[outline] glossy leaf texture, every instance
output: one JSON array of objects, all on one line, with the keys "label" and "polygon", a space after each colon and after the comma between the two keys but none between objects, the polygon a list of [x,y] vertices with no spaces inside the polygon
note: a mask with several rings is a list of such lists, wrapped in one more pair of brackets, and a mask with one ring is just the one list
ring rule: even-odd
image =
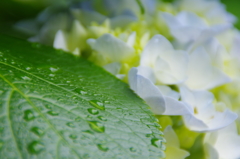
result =
[{"label": "glossy leaf texture", "polygon": [[98,159],[117,158],[158,159],[164,156],[164,139],[155,118],[146,104],[129,89],[128,85],[122,82],[99,67],[81,58],[75,57],[60,50],[56,50],[42,45],[14,39],[0,35],[0,158],[9,159],[49,159],[53,158],[62,159],[66,158],[77,159]]}]

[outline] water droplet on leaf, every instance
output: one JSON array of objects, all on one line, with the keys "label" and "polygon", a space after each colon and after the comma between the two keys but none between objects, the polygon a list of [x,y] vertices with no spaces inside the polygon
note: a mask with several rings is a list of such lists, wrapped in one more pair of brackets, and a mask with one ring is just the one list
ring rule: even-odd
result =
[{"label": "water droplet on leaf", "polygon": [[27,110],[25,111],[24,112],[24,117],[23,118],[27,121],[33,120],[35,117],[32,111],[33,110]]},{"label": "water droplet on leaf", "polygon": [[90,104],[96,108],[101,110],[105,110],[105,107],[103,103],[97,100],[92,100],[88,102],[90,103]]},{"label": "water droplet on leaf", "polygon": [[102,116],[98,116],[98,120],[99,119],[103,121],[107,121],[107,119],[106,118]]},{"label": "water droplet on leaf", "polygon": [[109,150],[109,149],[106,145],[102,144],[97,144],[98,149],[105,152]]},{"label": "water droplet on leaf", "polygon": [[99,111],[98,110],[93,108],[89,108],[88,111],[89,113],[95,115],[99,114]]},{"label": "water droplet on leaf", "polygon": [[99,122],[95,121],[88,121],[90,128],[97,132],[101,133],[105,131],[105,127]]},{"label": "water droplet on leaf", "polygon": [[44,145],[38,141],[35,141],[31,142],[28,146],[28,148],[27,148],[30,153],[33,154],[38,154],[42,151],[44,150]]},{"label": "water droplet on leaf", "polygon": [[44,106],[48,109],[52,109],[52,107],[48,104],[47,104]]},{"label": "water droplet on leaf", "polygon": [[78,117],[74,119],[76,120],[74,121],[78,122],[82,120],[82,118],[80,117]]},{"label": "water droplet on leaf", "polygon": [[74,135],[72,134],[68,136],[72,139],[77,139],[77,135]]},{"label": "water droplet on leaf", "polygon": [[49,68],[51,72],[56,72],[60,69],[55,67],[51,67]]},{"label": "water droplet on leaf", "polygon": [[162,141],[161,140],[157,138],[153,138],[152,140],[151,138],[151,144],[156,147],[159,148],[162,146]]},{"label": "water droplet on leaf", "polygon": [[21,77],[23,78],[21,79],[30,81],[32,79],[26,76]]},{"label": "water droplet on leaf", "polygon": [[72,122],[68,122],[66,125],[72,128],[76,127],[75,126]]},{"label": "water droplet on leaf", "polygon": [[33,127],[31,130],[32,132],[39,136],[42,136],[44,133],[44,131],[37,127]]},{"label": "water droplet on leaf", "polygon": [[52,116],[58,116],[59,114],[57,112],[53,111],[48,111],[47,113]]},{"label": "water droplet on leaf", "polygon": [[129,150],[132,152],[136,152],[136,149],[133,147],[132,146]]}]

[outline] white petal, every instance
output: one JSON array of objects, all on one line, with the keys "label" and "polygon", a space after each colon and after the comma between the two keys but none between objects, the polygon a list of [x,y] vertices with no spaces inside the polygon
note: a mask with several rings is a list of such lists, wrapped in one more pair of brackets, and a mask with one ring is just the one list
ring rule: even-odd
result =
[{"label": "white petal", "polygon": [[137,74],[138,71],[137,68],[132,68],[129,72],[129,84],[131,89],[134,90],[136,94],[137,94],[151,107],[152,111],[156,114],[162,114],[165,110],[165,103],[164,98],[160,91],[158,89],[151,81],[146,78],[142,76]]},{"label": "white petal", "polygon": [[181,97],[182,101],[186,102],[193,106],[198,106],[198,108],[205,107],[206,107],[210,104],[211,104],[214,99],[214,98],[213,94],[207,91],[191,91],[187,88],[182,86],[180,88]]},{"label": "white petal", "polygon": [[187,114],[189,115],[184,115],[184,117],[183,117],[185,125],[191,130],[194,131],[203,132],[201,131],[206,131],[208,128],[206,124],[201,120],[197,119],[194,115],[195,114]]},{"label": "white petal", "polygon": [[182,115],[191,113],[191,109],[188,106],[177,100],[167,96],[163,96],[158,87],[153,84],[150,80],[139,74],[138,73],[138,68],[132,68],[129,72],[129,84],[131,89],[135,91],[135,93],[139,95],[151,108],[152,110],[155,114],[172,115]]},{"label": "white petal", "polygon": [[172,128],[171,126],[167,126],[164,131],[164,136],[167,142],[166,145],[167,146],[166,155],[167,159],[183,159],[190,155],[189,152],[186,151],[182,149],[180,149],[180,146],[178,138],[176,134]]},{"label": "white petal", "polygon": [[117,62],[113,62],[115,63],[106,64],[108,65],[103,66],[104,69],[114,75],[115,75],[119,74],[120,68],[121,70],[121,64]]},{"label": "white petal", "polygon": [[164,136],[167,142],[167,146],[171,146],[180,147],[180,144],[178,138],[176,134],[172,128],[171,126],[167,126],[164,131]]},{"label": "white petal", "polygon": [[181,21],[182,26],[190,26],[194,27],[203,28],[207,26],[205,22],[198,16],[192,12],[183,11],[179,13],[176,17],[177,18],[180,23]]},{"label": "white petal", "polygon": [[180,27],[181,25],[181,23],[171,14],[166,12],[162,12],[161,15],[161,16],[165,21],[170,29],[174,29]]},{"label": "white petal", "polygon": [[182,102],[170,97],[166,96],[164,96],[165,104],[165,110],[163,114],[164,115],[180,115],[191,114],[192,112],[192,110],[190,106],[185,104],[185,103]]},{"label": "white petal", "polygon": [[204,48],[200,47],[201,48],[197,48],[194,52],[190,54],[188,70],[188,78],[186,82],[185,83],[190,89],[203,90],[205,90],[210,89],[223,84],[226,83],[230,82],[230,78],[218,69],[212,66],[211,60],[209,56]]},{"label": "white petal", "polygon": [[141,75],[144,77],[148,79],[153,83],[157,82],[156,81],[155,76],[153,71],[150,67],[146,67],[140,66],[136,69],[138,69],[138,73],[136,74]]},{"label": "white petal", "polygon": [[77,9],[72,9],[71,12],[74,17],[75,18],[83,23],[84,25],[89,26],[90,26],[93,21],[94,21],[100,24],[101,23],[106,19],[106,17],[99,13],[94,11],[90,11]]},{"label": "white petal", "polygon": [[64,33],[62,32],[64,31],[59,30],[56,35],[54,41],[54,46],[53,44],[54,48],[58,49],[62,49],[66,51],[68,51],[67,46],[67,45]]},{"label": "white petal", "polygon": [[134,54],[134,49],[126,44],[126,43],[110,34],[105,34],[101,36],[101,37],[94,41],[92,39],[88,39],[87,41],[88,43],[92,48],[94,50],[101,54],[107,58],[112,62],[119,62],[127,59],[133,56]]},{"label": "white petal", "polygon": [[207,153],[206,156],[207,159],[219,159],[219,156],[217,151],[214,147],[207,143],[205,143],[204,146],[206,153]]},{"label": "white petal", "polygon": [[178,100],[180,96],[181,95],[177,92],[173,90],[169,87],[164,85],[157,85],[158,88],[164,96],[172,97],[174,99]]},{"label": "white petal", "polygon": [[208,127],[209,127],[208,131],[211,131],[220,129],[225,127],[229,125],[235,121],[237,119],[238,115],[227,109],[223,112],[216,112],[216,114],[215,114],[213,119],[207,123]]},{"label": "white petal", "polygon": [[145,66],[153,68],[156,76],[160,83],[169,84],[174,84],[179,83],[185,80],[188,61],[188,55],[186,52],[182,51],[174,51],[173,47],[169,41],[164,37],[160,35],[155,35],[149,42],[146,46],[143,52],[141,57],[140,64],[141,66]]},{"label": "white petal", "polygon": [[168,84],[174,84],[181,83],[186,80],[187,77],[186,76],[188,64],[188,56],[187,52],[183,51],[168,51],[166,50],[163,55],[158,58],[157,58],[154,70],[157,78],[161,83]]},{"label": "white petal", "polygon": [[132,32],[134,33],[131,33],[127,40],[127,44],[131,47],[133,47],[136,41],[136,32]]},{"label": "white petal", "polygon": [[226,31],[231,28],[231,25],[227,24],[223,25],[218,25],[207,28],[203,30],[202,31],[200,35],[196,38],[193,44],[189,47],[189,51],[193,51],[196,48],[200,46],[205,42],[211,38],[217,35]]}]

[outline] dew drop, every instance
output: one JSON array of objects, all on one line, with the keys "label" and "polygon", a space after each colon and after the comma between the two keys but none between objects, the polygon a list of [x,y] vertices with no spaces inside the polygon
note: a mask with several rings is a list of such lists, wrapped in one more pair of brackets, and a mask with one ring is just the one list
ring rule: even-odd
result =
[{"label": "dew drop", "polygon": [[31,130],[32,132],[39,136],[42,136],[44,133],[44,131],[37,127],[33,127]]},{"label": "dew drop", "polygon": [[77,135],[74,135],[72,134],[68,136],[72,139],[77,139]]},{"label": "dew drop", "polygon": [[161,140],[157,138],[153,138],[152,140],[151,138],[151,144],[156,147],[159,148],[162,146],[162,141]]},{"label": "dew drop", "polygon": [[30,67],[26,67],[26,70],[30,70],[32,68]]},{"label": "dew drop", "polygon": [[146,134],[146,137],[152,137],[154,135],[152,134]]},{"label": "dew drop", "polygon": [[51,72],[56,72],[60,69],[55,67],[51,67],[49,68]]},{"label": "dew drop", "polygon": [[109,150],[109,149],[106,145],[102,144],[97,144],[98,149],[105,152]]},{"label": "dew drop", "polygon": [[76,88],[75,90],[74,88],[74,92],[78,93],[79,94],[84,95],[88,93],[84,91],[80,88]]},{"label": "dew drop", "polygon": [[47,113],[52,116],[58,116],[60,114],[54,111],[48,111]]},{"label": "dew drop", "polygon": [[86,131],[81,131],[85,133],[92,134],[93,136],[94,133],[93,132],[89,130],[84,130]]},{"label": "dew drop", "polygon": [[103,121],[107,121],[107,119],[106,118],[102,116],[98,116],[97,118]]},{"label": "dew drop", "polygon": [[68,122],[66,125],[69,127],[74,128],[75,126],[72,122]]},{"label": "dew drop", "polygon": [[111,102],[107,101],[104,101],[104,103],[109,104]]},{"label": "dew drop", "polygon": [[105,110],[105,107],[103,103],[97,100],[92,100],[88,102],[90,103],[90,104],[96,108],[101,110]]},{"label": "dew drop", "polygon": [[33,120],[35,117],[32,110],[28,110],[24,111],[24,117],[23,118],[27,121]]},{"label": "dew drop", "polygon": [[82,120],[82,118],[80,117],[78,117],[74,119],[76,120],[74,121],[78,122]]},{"label": "dew drop", "polygon": [[21,77],[23,78],[21,79],[30,81],[32,79],[26,76]]},{"label": "dew drop", "polygon": [[99,114],[99,111],[98,110],[93,108],[89,108],[88,111],[89,113],[95,115]]},{"label": "dew drop", "polygon": [[31,142],[28,146],[28,148],[27,148],[30,153],[33,154],[38,154],[44,149],[44,145],[38,141],[35,141]]},{"label": "dew drop", "polygon": [[132,152],[136,152],[136,149],[133,147],[132,147],[128,149]]},{"label": "dew drop", "polygon": [[54,74],[49,74],[50,77],[54,77],[56,75]]},{"label": "dew drop", "polygon": [[48,104],[47,104],[44,106],[48,109],[52,109],[52,107]]},{"label": "dew drop", "polygon": [[99,122],[95,121],[88,121],[89,125],[91,129],[97,132],[102,133],[105,131],[105,127]]}]

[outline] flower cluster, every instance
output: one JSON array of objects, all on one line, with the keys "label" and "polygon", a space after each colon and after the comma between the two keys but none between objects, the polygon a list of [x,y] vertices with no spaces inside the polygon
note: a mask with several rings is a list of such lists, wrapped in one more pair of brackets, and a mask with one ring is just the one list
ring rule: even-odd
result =
[{"label": "flower cluster", "polygon": [[[210,1],[206,0],[182,0],[170,3],[154,0],[141,0],[146,13],[142,14],[137,2],[133,0],[105,0],[101,2],[90,0],[59,7],[54,6],[48,8],[39,15],[37,19],[19,22],[16,26],[19,30],[28,27],[27,31],[33,35],[29,40],[44,43],[86,58],[107,70],[118,78],[129,83],[131,89],[137,93],[151,108],[153,112],[159,117],[161,125],[165,128],[164,132],[167,140],[167,149],[166,153],[168,158],[184,158],[192,154],[185,150],[190,150],[198,136],[204,133],[203,145],[205,152],[204,158],[215,159],[235,159],[240,158],[240,137],[237,131],[240,127],[240,120],[236,114],[240,114],[240,104],[238,88],[240,84],[240,32],[233,27],[236,18],[225,10],[224,5],[217,0]],[[174,128],[174,120],[172,116],[183,116],[179,120],[185,124],[180,128]],[[183,141],[188,139],[192,141]]]}]

